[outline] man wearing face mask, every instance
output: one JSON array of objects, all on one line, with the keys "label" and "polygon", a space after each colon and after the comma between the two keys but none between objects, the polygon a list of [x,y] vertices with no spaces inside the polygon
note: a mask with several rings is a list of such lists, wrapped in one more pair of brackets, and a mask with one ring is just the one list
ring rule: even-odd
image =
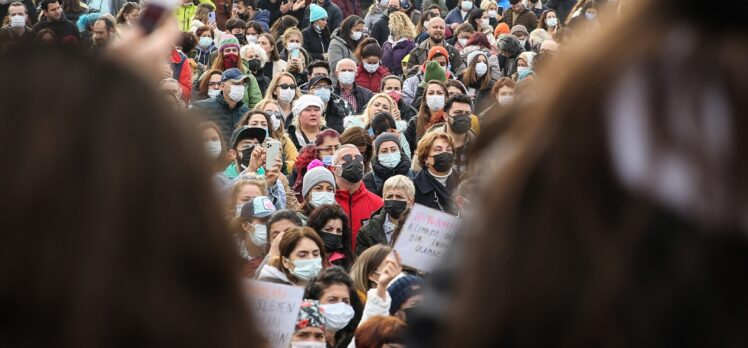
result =
[{"label": "man wearing face mask", "polygon": [[364,172],[363,157],[356,146],[351,144],[344,144],[337,150],[333,156],[333,163],[332,170],[336,178],[336,201],[343,209],[346,214],[350,218],[349,222],[352,235],[352,250],[356,250],[356,238],[360,228],[370,219],[373,213],[382,208],[383,202],[381,198],[374,194],[368,191],[362,183]]},{"label": "man wearing face mask", "polygon": [[389,15],[400,10],[401,9],[399,0],[388,0],[386,12],[382,18],[373,25],[370,36],[377,40],[380,46],[384,45],[384,44],[388,39],[390,34],[389,25]]},{"label": "man wearing face mask", "polygon": [[472,0],[460,0],[459,5],[451,10],[444,19],[446,25],[450,27],[454,32],[458,26],[466,21],[468,17],[470,11],[474,8],[475,4]]},{"label": "man wearing face mask", "polygon": [[444,110],[447,115],[447,122],[433,126],[429,131],[434,131],[443,132],[451,136],[454,142],[454,170],[459,174],[468,172],[469,168],[469,149],[476,141],[477,136],[471,129],[472,102],[469,96],[461,94],[456,94],[448,99],[445,105]]},{"label": "man wearing face mask", "polygon": [[256,0],[240,0],[234,3],[234,7],[237,17],[238,18],[245,22],[254,21],[260,24],[260,25],[265,33],[269,30],[270,16],[270,12],[264,9],[258,8]]},{"label": "man wearing face mask", "polygon": [[384,204],[384,209],[378,214],[372,217],[370,221],[362,227],[357,237],[356,255],[358,256],[370,247],[377,244],[394,245],[394,232],[403,220],[402,218],[407,211],[412,208],[415,196],[415,188],[411,178],[401,175],[396,175],[389,178],[384,184],[383,194]]},{"label": "man wearing face mask", "polygon": [[216,123],[220,128],[225,140],[230,137],[235,126],[244,114],[250,110],[242,101],[249,77],[243,74],[236,68],[226,70],[222,73],[221,84],[222,93],[213,98],[198,101],[192,104],[194,109],[204,111],[208,119]]},{"label": "man wearing face mask", "polygon": [[16,45],[18,45],[33,39],[34,33],[32,29],[26,25],[28,19],[26,8],[22,2],[14,1],[8,7],[8,15],[10,19],[9,23],[0,30],[0,50],[7,50]]},{"label": "man wearing face mask", "polygon": [[511,35],[513,35],[519,40],[522,47],[525,51],[532,51],[532,46],[529,41],[529,33],[527,29],[524,25],[515,25],[511,30]]},{"label": "man wearing face mask", "polygon": [[368,89],[358,86],[355,82],[357,67],[356,63],[351,59],[346,58],[339,61],[335,68],[335,72],[338,82],[334,89],[334,93],[340,96],[346,104],[347,108],[351,110],[353,114],[361,114],[365,108],[369,100],[373,97],[373,93]]},{"label": "man wearing face mask", "polygon": [[525,7],[522,0],[509,0],[511,7],[504,11],[501,22],[506,23],[511,29],[516,25],[522,25],[526,28],[537,28],[538,22],[538,18],[533,11]]},{"label": "man wearing face mask", "polygon": [[345,104],[340,97],[332,92],[333,90],[332,80],[330,78],[323,76],[315,76],[317,77],[312,77],[308,85],[309,89],[308,94],[318,96],[323,102],[325,106],[324,108],[323,115],[326,121],[326,126],[342,133],[344,129],[343,124],[343,119],[348,116]]}]

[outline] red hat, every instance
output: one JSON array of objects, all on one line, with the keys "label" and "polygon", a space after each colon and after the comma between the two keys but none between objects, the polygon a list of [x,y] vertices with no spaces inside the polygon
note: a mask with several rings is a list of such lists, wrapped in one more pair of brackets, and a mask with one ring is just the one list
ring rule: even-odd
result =
[{"label": "red hat", "polygon": [[508,25],[507,24],[502,22],[503,23],[499,23],[496,28],[494,34],[494,36],[498,36],[502,34],[508,34],[510,33],[510,29]]},{"label": "red hat", "polygon": [[435,55],[440,54],[444,56],[445,58],[449,59],[449,55],[447,51],[444,47],[440,46],[433,46],[429,51],[427,56],[427,60],[432,60]]}]

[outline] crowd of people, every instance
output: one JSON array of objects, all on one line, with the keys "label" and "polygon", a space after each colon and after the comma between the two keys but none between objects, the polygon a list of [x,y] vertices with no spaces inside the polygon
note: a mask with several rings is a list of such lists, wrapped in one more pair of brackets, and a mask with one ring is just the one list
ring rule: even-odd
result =
[{"label": "crowd of people", "polygon": [[[482,171],[496,168],[492,161],[480,162],[474,153],[507,136],[517,121],[517,109],[535,106],[544,87],[568,76],[560,72],[545,70],[565,51],[573,49],[582,38],[602,31],[626,8],[627,1],[585,0],[382,0],[369,4],[355,0],[237,0],[181,0],[173,14],[181,36],[157,65],[159,100],[167,111],[186,115],[188,124],[196,123],[201,146],[193,156],[209,158],[212,190],[234,246],[229,257],[240,264],[242,278],[304,288],[304,298],[291,342],[291,347],[403,347],[424,301],[424,289],[433,276],[404,265],[394,246],[411,209],[417,204],[464,219],[479,211],[471,192],[484,181]],[[4,25],[0,30],[0,50],[7,52],[28,44],[73,47],[94,58],[116,49],[128,30],[135,30],[146,3],[111,0],[25,0],[0,3]],[[502,212],[504,228],[524,226],[528,232],[542,229],[515,208],[507,208],[510,194],[529,198],[520,202],[550,220],[571,224],[557,213],[548,213],[533,192],[510,193],[499,191],[490,207]],[[545,167],[523,167],[538,187],[555,184],[548,174],[561,160],[581,161],[584,156],[560,151]],[[495,289],[518,292],[522,289],[492,281],[454,315],[465,318]],[[463,330],[482,330],[472,342],[478,346],[491,340],[487,322]],[[602,218],[578,223],[587,228],[606,226]],[[518,241],[497,238],[492,246],[503,248]],[[482,267],[476,256],[465,258],[471,266]],[[483,278],[468,277],[466,283],[477,287]],[[597,196],[587,188],[583,193],[592,203]],[[556,133],[536,131],[550,139],[557,140]],[[633,178],[633,185],[656,185]],[[594,140],[580,139],[583,144],[598,145]],[[476,248],[481,256],[491,255],[490,251]],[[547,204],[564,204],[554,196]],[[185,185],[195,178],[179,178]],[[564,240],[546,236],[555,244]],[[161,189],[151,193],[175,194]],[[127,105],[114,101],[110,107]],[[645,219],[631,211],[632,218]]]}]

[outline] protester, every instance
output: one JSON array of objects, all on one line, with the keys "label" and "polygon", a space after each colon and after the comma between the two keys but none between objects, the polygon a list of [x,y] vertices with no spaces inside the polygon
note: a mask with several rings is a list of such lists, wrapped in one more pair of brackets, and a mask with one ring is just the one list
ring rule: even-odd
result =
[{"label": "protester", "polygon": [[459,183],[458,174],[453,169],[455,159],[454,154],[454,143],[452,137],[439,131],[426,133],[420,141],[414,155],[414,159],[422,170],[416,176],[413,180],[416,189],[415,198],[416,203],[444,212],[456,213],[451,200],[453,191]]},{"label": "protester", "polygon": [[400,131],[404,131],[407,125],[407,121],[417,115],[417,110],[412,106],[405,102],[403,98],[403,80],[397,76],[389,75],[382,80],[381,92],[386,93],[396,104],[398,108],[391,110],[391,113],[398,123],[397,129]]},{"label": "protester", "polygon": [[[428,56],[428,61],[421,66],[414,68],[416,71],[411,71],[410,77],[406,79],[403,85],[403,91],[402,96],[405,102],[417,109],[422,105],[421,98],[423,94],[423,89],[426,83],[432,80],[438,80],[442,82],[453,77],[449,70],[449,63],[447,50],[442,47],[436,46],[431,49]],[[437,64],[431,64],[430,69],[426,69],[432,61]]]},{"label": "protester", "polygon": [[351,277],[341,267],[329,267],[319,273],[317,277],[305,289],[304,298],[319,301],[322,314],[326,320],[326,343],[332,347],[347,347],[352,340],[363,311],[363,304],[356,292]]},{"label": "protester", "polygon": [[505,62],[502,68],[502,77],[512,77],[517,71],[517,66],[516,61],[520,53],[524,52],[521,42],[515,37],[511,35],[505,35],[500,38],[497,44],[502,56],[505,58]]},{"label": "protester", "polygon": [[301,192],[303,202],[298,215],[302,222],[306,225],[309,217],[316,208],[326,204],[335,204],[335,190],[336,188],[335,179],[331,172],[318,162],[320,160],[313,160],[308,167],[303,176],[303,184]]},{"label": "protester", "polygon": [[378,93],[371,97],[361,115],[352,115],[345,118],[343,124],[344,128],[357,127],[368,129],[372,118],[379,112],[393,112],[397,109],[392,98],[390,98],[388,94]]},{"label": "protester", "polygon": [[298,156],[298,152],[296,148],[285,129],[284,123],[285,121],[283,116],[282,116],[280,107],[276,101],[264,99],[256,105],[254,110],[262,111],[268,114],[271,120],[270,125],[270,134],[272,138],[280,142],[281,142],[281,149],[283,158],[285,159],[282,171],[286,174],[290,174]]},{"label": "protester", "polygon": [[268,221],[267,226],[269,240],[273,242],[270,249],[277,248],[279,242],[286,230],[296,227],[303,227],[304,225],[302,221],[298,217],[295,211],[289,210],[276,210],[276,212],[271,215]]},{"label": "protester", "polygon": [[[336,71],[336,67],[339,61],[343,59],[352,59],[355,63],[357,58],[353,53],[364,38],[364,20],[358,16],[351,16],[343,20],[339,29],[332,33],[329,49],[329,66],[330,70]],[[337,75],[330,76],[335,84],[337,81]],[[344,33],[348,33],[346,36]]]},{"label": "protester", "polygon": [[392,300],[390,309],[389,310],[390,314],[395,316],[404,321],[407,322],[408,312],[421,306],[423,299],[423,279],[417,276],[411,275],[406,275],[395,279],[388,288],[388,292]]},{"label": "protester", "polygon": [[502,16],[502,22],[506,23],[511,30],[516,25],[522,25],[526,28],[536,28],[538,24],[538,19],[534,11],[527,8],[522,0],[509,0],[511,7],[505,10]]},{"label": "protester", "polygon": [[[282,52],[286,47],[284,41],[284,36],[285,32],[289,29],[296,28],[299,26],[299,21],[294,16],[288,15],[284,15],[279,19],[274,21],[274,22],[270,28],[269,32],[276,40],[276,47],[279,52]],[[282,59],[286,59],[285,57]]]},{"label": "protester", "polygon": [[382,45],[382,60],[381,64],[393,75],[403,75],[403,60],[415,47],[414,41],[416,34],[415,28],[409,18],[404,14],[400,12],[395,12],[389,15],[389,33],[390,35]]},{"label": "protester", "polygon": [[529,41],[529,33],[527,29],[524,25],[514,25],[511,30],[511,35],[515,36],[519,41],[522,48],[526,51],[533,49]]},{"label": "protester", "polygon": [[249,109],[242,101],[246,87],[244,86],[248,80],[247,76],[241,73],[239,69],[233,68],[223,71],[220,85],[222,92],[213,98],[210,98],[193,103],[194,109],[204,111],[207,119],[214,122],[220,126],[223,138],[230,138],[235,126],[241,118]]},{"label": "protester", "polygon": [[388,112],[384,111],[375,114],[370,123],[369,131],[372,137],[375,138],[384,133],[392,133],[399,138],[399,146],[401,146],[401,150],[406,157],[410,158],[411,151],[407,140],[402,132],[397,128],[405,128],[404,121],[399,120],[395,120],[393,116]]},{"label": "protester", "polygon": [[246,66],[247,70],[255,79],[261,95],[266,95],[267,89],[270,83],[270,79],[263,73],[263,68],[268,62],[268,57],[264,49],[258,45],[253,43],[247,45],[242,47],[240,51],[240,56],[242,57],[242,61]]},{"label": "protester", "polygon": [[200,3],[197,5],[197,9],[192,17],[192,20],[190,24],[190,32],[195,32],[197,28],[205,26],[209,27],[212,32],[215,27],[215,23],[214,22],[211,29],[210,17],[209,19],[210,13],[215,13],[215,5],[211,3]]},{"label": "protester", "polygon": [[93,38],[94,44],[93,48],[98,49],[102,49],[116,38],[116,25],[110,18],[106,17],[101,17],[94,23],[93,30]]},{"label": "protester", "polygon": [[313,60],[327,60],[328,49],[330,42],[330,31],[327,25],[328,14],[326,10],[317,4],[312,3],[309,7],[310,9],[310,18],[309,25],[302,30],[303,42],[302,44],[304,49],[309,53],[309,57]]},{"label": "protester", "polygon": [[448,99],[444,109],[447,116],[447,122],[441,125],[437,125],[431,128],[430,131],[442,132],[450,136],[453,142],[454,164],[454,169],[458,175],[466,174],[471,172],[469,154],[470,148],[475,145],[477,139],[477,135],[471,131],[471,116],[473,113],[472,101],[467,95],[458,94]]},{"label": "protester", "polygon": [[452,8],[444,19],[446,25],[450,27],[453,31],[454,30],[467,19],[470,12],[474,6],[474,2],[470,0],[464,0],[459,2],[459,7]]},{"label": "protester", "polygon": [[428,32],[429,36],[428,40],[425,40],[411,51],[408,63],[408,71],[415,66],[419,66],[433,59],[426,57],[431,56],[431,50],[433,46],[440,46],[446,49],[449,66],[452,67],[447,69],[453,73],[460,74],[464,68],[464,64],[458,50],[451,45],[445,42],[445,22],[440,18],[432,18],[429,22]]},{"label": "protester", "polygon": [[268,58],[267,62],[263,65],[262,72],[269,80],[273,80],[274,76],[286,70],[287,66],[287,62],[281,58],[276,46],[275,38],[270,33],[264,33],[258,36],[257,42],[259,46],[263,48]]},{"label": "protester", "polygon": [[487,11],[479,8],[474,8],[470,13],[467,21],[474,29],[476,33],[481,33],[487,36],[491,45],[495,45],[495,41],[492,35],[494,28],[490,24],[490,19]]},{"label": "protester", "polygon": [[326,261],[332,265],[339,266],[346,270],[349,270],[354,260],[353,253],[351,249],[351,233],[348,218],[343,210],[337,205],[333,203],[316,206],[309,216],[306,225],[315,230],[323,241],[325,248],[325,252],[328,258]]},{"label": "protester", "polygon": [[288,134],[297,150],[300,150],[311,143],[311,139],[316,139],[318,134],[325,129],[324,124],[324,119],[322,115],[324,104],[319,97],[312,95],[303,95],[294,102],[293,111],[293,119],[292,123],[288,128]]},{"label": "protester", "polygon": [[[215,8],[215,6],[209,1],[205,0],[197,2],[193,2],[192,0],[181,0],[175,11],[175,15],[177,19],[180,30],[184,32],[191,32],[192,20],[198,10],[198,4],[205,3],[211,5]],[[112,13],[116,13],[117,9]],[[108,0],[102,0],[102,2]]]},{"label": "protester", "polygon": [[28,18],[26,7],[21,2],[15,1],[8,6],[8,16],[10,20],[8,24],[4,26],[0,29],[0,51],[6,51],[11,49],[16,46],[29,42],[34,39],[34,33],[33,29],[27,26]]},{"label": "protester", "polygon": [[418,149],[417,146],[420,142],[421,137],[425,134],[427,130],[437,123],[445,122],[446,118],[444,110],[444,106],[448,95],[448,91],[444,83],[438,80],[433,80],[426,83],[425,94],[425,102],[421,104],[418,116],[409,120],[405,134],[406,139],[411,150],[417,153]]},{"label": "protester", "polygon": [[[490,107],[492,101],[491,92],[494,82],[488,71],[488,59],[486,55],[483,51],[479,50],[469,54],[467,59],[468,67],[460,78],[460,80],[467,89],[467,95],[472,101],[475,106],[475,112],[479,113]],[[470,122],[468,117],[467,127],[466,131],[469,130]]]},{"label": "protester", "polygon": [[[488,24],[492,29],[496,27],[501,19],[501,15],[498,11],[498,6],[496,2],[489,0],[482,0],[480,4],[480,8],[487,12],[487,17],[489,20]],[[488,36],[492,35],[493,31],[490,33],[486,33],[487,37]]]},{"label": "protester", "polygon": [[268,87],[268,91],[264,99],[276,101],[281,108],[281,112],[284,117],[285,124],[290,127],[296,117],[293,111],[294,102],[299,99],[302,95],[294,77],[288,72],[282,72],[274,76]]},{"label": "protester", "polygon": [[255,153],[256,145],[261,144],[264,140],[266,136],[266,132],[262,128],[256,127],[242,126],[235,129],[232,133],[228,143],[229,149],[228,153],[229,157],[232,162],[220,175],[224,185],[238,177],[245,170],[250,174],[256,173],[265,163],[260,158],[259,147]]},{"label": "protester", "polygon": [[291,341],[291,348],[320,348],[325,347],[326,341],[326,333],[327,321],[323,313],[324,310],[319,306],[319,301],[307,300],[301,303],[298,318]]},{"label": "protester", "polygon": [[398,174],[390,177],[384,182],[382,190],[382,196],[384,200],[384,209],[377,215],[372,217],[367,224],[362,227],[357,237],[356,255],[360,255],[366,250],[374,245],[380,244],[387,245],[393,245],[397,238],[396,231],[401,224],[403,215],[411,209],[414,203],[415,193],[415,188],[412,180],[413,176],[406,176]]},{"label": "protester", "polygon": [[[331,75],[331,71],[327,62],[320,60],[315,60],[306,66],[306,73],[307,81],[311,80],[315,77],[324,77],[332,79]],[[309,91],[309,81],[299,86],[299,87],[304,94]]]},{"label": "protester", "polygon": [[380,19],[374,23],[370,30],[371,35],[370,36],[377,41],[381,47],[390,35],[389,24],[390,19],[389,16],[395,13],[400,12],[401,9],[400,4],[400,0],[387,0],[387,6],[386,11]]},{"label": "protester", "polygon": [[360,114],[364,109],[368,102],[372,97],[373,93],[369,90],[356,84],[356,63],[351,59],[341,59],[336,66],[335,74],[337,78],[337,84],[335,87],[334,93],[340,96],[346,103],[348,108],[355,114]]},{"label": "protester", "polygon": [[268,32],[271,16],[270,11],[259,7],[256,0],[241,0],[234,3],[234,5],[238,18],[248,23],[251,21],[258,24],[263,32]]},{"label": "protester", "polygon": [[372,161],[372,171],[367,173],[364,177],[364,184],[369,191],[383,198],[383,187],[385,182],[391,177],[398,175],[404,175],[412,179],[415,175],[410,168],[411,162],[405,151],[401,145],[401,139],[398,135],[391,133],[381,133],[374,141],[374,147],[375,155]]},{"label": "protester", "polygon": [[243,205],[239,213],[232,223],[232,227],[237,243],[239,254],[244,261],[243,276],[251,279],[254,275],[256,270],[265,257],[268,244],[268,238],[267,225],[269,217],[276,211],[272,202],[267,196],[255,196],[250,201]]},{"label": "protester", "polygon": [[[327,24],[331,31],[340,27],[342,22],[345,18],[342,13],[341,10],[336,3],[330,0],[314,0],[313,4],[319,5],[323,9],[325,10],[328,16],[327,20]],[[300,25],[300,27],[304,28],[308,27],[311,20],[311,6],[307,6],[303,15]]]},{"label": "protester", "polygon": [[388,0],[378,0],[373,3],[369,8],[364,19],[365,23],[365,26],[368,30],[370,32],[375,24],[384,16],[387,11]]},{"label": "protester", "polygon": [[546,30],[551,37],[554,37],[555,35],[561,27],[561,23],[558,16],[557,12],[554,10],[545,10],[539,19],[538,28]]},{"label": "protester", "polygon": [[[293,171],[289,177],[289,181],[294,183],[293,190],[300,193],[302,191],[303,179],[307,171],[310,164],[315,160],[319,160],[327,168],[333,165],[333,154],[340,146],[340,134],[336,131],[332,129],[327,129],[318,133],[314,143],[305,147],[301,150],[293,168]],[[304,200],[303,196],[299,196],[300,201]]]},{"label": "protester", "polygon": [[203,122],[198,125],[198,129],[201,133],[202,139],[205,145],[206,153],[209,160],[213,162],[211,168],[213,173],[215,174],[223,171],[226,166],[228,161],[226,140],[222,136],[220,129],[214,122]]},{"label": "protester", "polygon": [[374,194],[369,192],[362,183],[364,171],[363,157],[356,146],[349,144],[341,145],[334,155],[332,171],[335,176],[337,189],[335,197],[336,201],[343,209],[350,218],[350,227],[352,234],[352,249],[355,250],[356,237],[360,228],[371,216],[376,211],[380,209],[383,205],[382,199]]},{"label": "protester", "polygon": [[61,44],[73,46],[78,46],[81,42],[80,34],[76,25],[65,18],[60,0],[43,0],[40,4],[43,16],[36,25],[33,26],[33,31],[39,33],[47,28],[53,32],[56,44]]},{"label": "protester", "polygon": [[[71,22],[76,23],[79,17],[88,13],[89,11],[88,6],[84,3],[79,0],[62,0],[62,8],[65,18]],[[116,12],[113,13],[116,14]]]},{"label": "protester", "polygon": [[199,71],[204,71],[211,65],[210,56],[216,52],[217,48],[213,31],[209,26],[202,26],[195,29],[195,34],[198,38],[198,43],[196,46],[197,56],[193,58],[198,63]]},{"label": "protester", "polygon": [[[324,105],[324,112],[325,126],[340,131],[344,130],[343,123],[349,111],[340,97],[332,94],[333,87],[331,79],[325,76],[317,76],[310,79],[308,86],[308,92],[310,95],[314,95],[320,98]],[[323,61],[322,66],[327,66]]]},{"label": "protester", "polygon": [[510,109],[514,102],[514,97],[515,81],[510,78],[502,77],[494,84],[492,91],[492,95],[494,102],[492,106],[479,115],[482,123],[491,122],[499,119],[506,120],[506,112]]},{"label": "protester", "polygon": [[[279,244],[279,255],[272,257],[264,267],[260,270],[259,280],[282,284],[305,287],[325,266],[322,261],[326,256],[323,243],[315,231],[307,227],[298,227],[286,230],[281,237]],[[324,342],[324,333],[322,337]]]},{"label": "protester", "polygon": [[361,41],[355,53],[359,62],[357,67],[355,81],[358,86],[365,88],[374,93],[379,93],[382,79],[390,74],[387,68],[381,64],[382,58],[382,50],[379,44],[372,38],[366,38]]},{"label": "protester", "polygon": [[471,24],[467,23],[463,23],[456,28],[455,35],[447,42],[451,42],[458,51],[462,54],[463,50],[467,47],[468,41],[473,34],[475,34],[475,29]]},{"label": "protester", "polygon": [[512,76],[517,82],[527,77],[528,75],[533,73],[534,61],[535,57],[537,56],[536,53],[532,51],[528,52],[527,51],[522,53],[518,56],[516,61],[517,71],[516,76]]},{"label": "protester", "polygon": [[369,172],[371,169],[370,165],[373,154],[373,147],[372,140],[367,131],[360,127],[349,127],[342,133],[340,139],[342,145],[351,144],[357,147],[359,151],[363,156],[364,174]]}]

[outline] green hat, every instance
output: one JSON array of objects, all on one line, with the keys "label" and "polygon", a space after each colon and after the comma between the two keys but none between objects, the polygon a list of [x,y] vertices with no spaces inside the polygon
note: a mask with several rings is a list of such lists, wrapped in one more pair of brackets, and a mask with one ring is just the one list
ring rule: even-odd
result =
[{"label": "green hat", "polygon": [[441,67],[439,63],[435,61],[430,61],[432,62],[427,63],[424,75],[423,82],[427,83],[433,80],[437,80],[442,82],[446,82],[446,74],[445,70]]}]

